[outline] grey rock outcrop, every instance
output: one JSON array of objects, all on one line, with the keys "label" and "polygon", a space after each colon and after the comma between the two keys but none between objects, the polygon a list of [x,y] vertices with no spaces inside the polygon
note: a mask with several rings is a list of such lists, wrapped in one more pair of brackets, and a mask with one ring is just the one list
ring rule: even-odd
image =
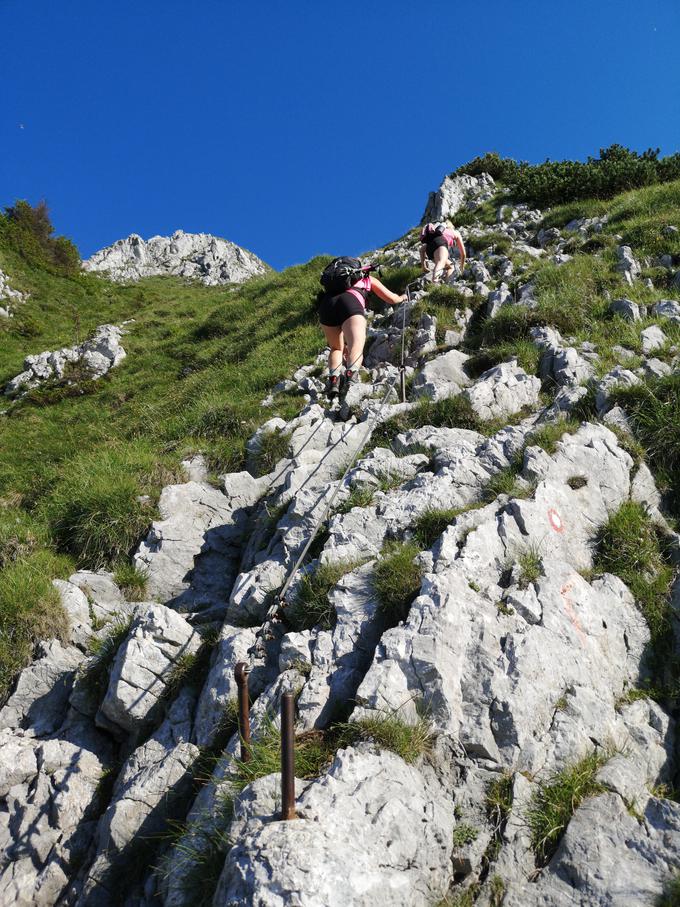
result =
[{"label": "grey rock outcrop", "polygon": [[416,375],[413,384],[413,392],[416,397],[426,397],[435,401],[456,395],[471,382],[463,367],[464,363],[468,360],[469,356],[457,350],[452,350],[428,361]]},{"label": "grey rock outcrop", "polygon": [[487,173],[479,176],[462,175],[446,177],[437,191],[430,194],[421,222],[436,222],[455,217],[456,213],[464,208],[474,208],[492,196],[495,185],[493,178]]},{"label": "grey rock outcrop", "polygon": [[559,332],[551,328],[541,328],[531,328],[531,336],[534,343],[542,352],[539,370],[540,376],[543,380],[552,379],[558,386],[572,386],[582,384],[589,380],[594,374],[594,370],[591,364],[573,347],[565,346]]},{"label": "grey rock outcrop", "polygon": [[518,364],[516,359],[500,364],[484,372],[475,383],[463,392],[476,415],[483,420],[489,420],[515,414],[526,408],[533,407],[538,402],[541,386],[540,378],[529,376]]},{"label": "grey rock outcrop", "polygon": [[0,318],[11,318],[17,306],[26,301],[27,295],[13,288],[10,283],[10,278],[0,269]]},{"label": "grey rock outcrop", "polygon": [[121,337],[124,332],[121,328],[108,324],[98,326],[91,338],[76,346],[27,356],[24,361],[24,370],[8,382],[4,390],[6,396],[15,397],[46,382],[66,378],[69,368],[80,370],[80,374],[73,377],[74,381],[84,378],[95,380],[102,377],[125,358],[126,352],[120,344]]},{"label": "grey rock outcrop", "polygon": [[664,346],[667,341],[667,337],[661,328],[657,325],[652,325],[642,330],[641,335],[642,349],[644,354],[647,355],[660,349]]},{"label": "grey rock outcrop", "polygon": [[638,304],[631,300],[626,298],[621,298],[612,301],[609,307],[611,313],[619,316],[625,320],[630,321],[636,321],[640,320],[640,310]]},{"label": "grey rock outcrop", "polygon": [[653,312],[656,316],[661,317],[676,323],[680,323],[680,302],[673,300],[661,300],[653,306]]},{"label": "grey rock outcrop", "polygon": [[628,283],[632,285],[635,280],[640,276],[641,270],[639,262],[634,257],[631,247],[626,245],[622,245],[617,248],[617,269]]},{"label": "grey rock outcrop", "polygon": [[195,655],[200,645],[200,636],[180,615],[163,605],[150,603],[137,606],[127,637],[118,650],[111,670],[108,688],[101,706],[101,712],[106,721],[132,734],[149,727],[155,719],[162,705],[162,697],[172,673],[183,660]]},{"label": "grey rock outcrop", "polygon": [[199,281],[208,286],[242,282],[252,277],[266,273],[270,269],[256,255],[228,241],[205,233],[193,234],[178,230],[171,237],[155,236],[146,241],[136,234],[120,240],[96,253],[83,263],[83,268],[88,271],[105,272],[112,280],[121,282],[136,281],[143,277],[171,275]]}]

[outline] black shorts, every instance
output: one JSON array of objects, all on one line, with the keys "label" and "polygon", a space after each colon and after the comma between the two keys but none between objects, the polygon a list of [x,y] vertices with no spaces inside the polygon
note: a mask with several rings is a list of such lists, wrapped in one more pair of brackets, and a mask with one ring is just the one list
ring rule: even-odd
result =
[{"label": "black shorts", "polygon": [[444,246],[448,247],[448,243],[445,237],[439,236],[427,240],[426,245],[426,250],[427,258],[432,261],[434,260],[434,253],[437,248]]},{"label": "black shorts", "polygon": [[319,308],[319,318],[322,325],[328,326],[339,327],[349,318],[354,315],[366,315],[365,308],[359,301],[355,293],[345,292],[335,297],[325,296]]}]

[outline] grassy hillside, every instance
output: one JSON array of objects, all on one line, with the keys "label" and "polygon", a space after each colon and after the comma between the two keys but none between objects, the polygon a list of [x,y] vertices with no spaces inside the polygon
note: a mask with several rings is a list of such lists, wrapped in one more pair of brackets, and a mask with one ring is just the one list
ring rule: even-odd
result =
[{"label": "grassy hillside", "polygon": [[[80,342],[99,324],[133,319],[123,343],[129,357],[100,381],[41,389],[8,406],[0,427],[0,696],[18,667],[29,659],[35,639],[60,631],[64,621],[48,580],[55,575],[67,575],[76,567],[120,566],[148,527],[160,488],[177,477],[180,460],[191,453],[204,452],[214,473],[242,467],[245,441],[264,417],[259,402],[274,384],[314,357],[322,345],[314,312],[321,259],[255,280],[240,288],[210,288],[157,277],[124,288],[97,276],[77,273],[66,275],[27,258],[4,240],[0,229],[0,267],[11,276],[12,286],[31,294],[14,319],[0,326],[0,386],[22,369],[23,356]],[[300,396],[282,394],[270,414],[290,417],[302,405]],[[150,495],[150,503],[138,502],[139,495]]]}]

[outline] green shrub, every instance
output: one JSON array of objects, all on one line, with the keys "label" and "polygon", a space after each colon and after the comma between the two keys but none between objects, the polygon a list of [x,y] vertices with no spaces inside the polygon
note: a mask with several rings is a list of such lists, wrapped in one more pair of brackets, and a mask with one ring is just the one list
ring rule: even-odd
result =
[{"label": "green shrub", "polygon": [[602,792],[604,788],[596,780],[597,773],[610,757],[606,753],[595,751],[574,764],[568,766],[553,776],[533,794],[527,814],[533,849],[539,866],[545,866],[552,857],[571,818],[584,799]]},{"label": "green shrub", "polygon": [[680,907],[680,875],[677,875],[664,886],[663,894],[659,897],[655,903],[655,907]]},{"label": "green shrub", "polygon": [[62,478],[53,489],[45,506],[45,512],[55,538],[61,549],[73,555],[81,567],[97,569],[123,559],[140,539],[154,516],[154,509],[149,503],[139,499],[141,493],[149,488],[154,465],[146,451],[129,446],[120,446],[77,459],[65,469]]},{"label": "green shrub", "polygon": [[67,275],[78,275],[80,271],[80,257],[77,249],[73,243],[64,237],[55,237],[46,203],[42,201],[34,206],[20,199],[12,206],[6,208],[4,216],[0,216],[0,234],[4,236],[9,246],[31,264],[50,269],[55,273]]},{"label": "green shrub", "polygon": [[475,841],[479,834],[479,830],[475,827],[468,823],[458,823],[454,829],[453,834],[453,844],[455,848],[459,848]]},{"label": "green shrub", "polygon": [[0,701],[6,696],[16,673],[28,664],[32,657],[35,644],[40,640],[55,637],[65,641],[69,625],[68,617],[62,607],[58,593],[52,584],[52,578],[70,573],[70,564],[45,549],[22,556],[6,565],[0,572]]},{"label": "green shrub", "polygon": [[659,150],[649,149],[641,154],[615,144],[601,150],[598,158],[589,157],[586,162],[570,161],[549,161],[536,165],[516,161],[491,153],[475,159],[454,172],[477,175],[485,170],[510,189],[513,197],[541,207],[566,203],[577,199],[598,198],[609,198],[624,191],[680,178],[680,154],[674,154],[665,158],[658,159]]},{"label": "green shrub", "polygon": [[445,530],[462,511],[461,508],[441,509],[431,508],[419,515],[414,526],[414,537],[421,549],[430,549]]},{"label": "green shrub", "polygon": [[376,563],[374,569],[373,584],[381,608],[394,625],[406,619],[412,602],[419,595],[422,579],[422,569],[415,560],[420,551],[416,544],[408,542],[388,546],[384,557]]},{"label": "green shrub", "polygon": [[331,629],[335,624],[336,616],[328,598],[328,594],[341,578],[361,565],[362,561],[342,561],[335,563],[320,564],[312,571],[305,573],[300,580],[295,598],[289,611],[288,618],[291,628],[297,631],[309,629],[318,626],[323,629]]}]

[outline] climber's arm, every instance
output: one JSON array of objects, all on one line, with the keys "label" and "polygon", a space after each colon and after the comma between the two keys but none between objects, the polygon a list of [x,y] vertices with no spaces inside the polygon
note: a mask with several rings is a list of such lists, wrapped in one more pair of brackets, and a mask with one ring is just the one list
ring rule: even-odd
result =
[{"label": "climber's arm", "polygon": [[405,294],[401,295],[394,294],[377,279],[375,278],[371,278],[371,290],[382,300],[390,304],[395,305],[405,301],[407,297]]}]

